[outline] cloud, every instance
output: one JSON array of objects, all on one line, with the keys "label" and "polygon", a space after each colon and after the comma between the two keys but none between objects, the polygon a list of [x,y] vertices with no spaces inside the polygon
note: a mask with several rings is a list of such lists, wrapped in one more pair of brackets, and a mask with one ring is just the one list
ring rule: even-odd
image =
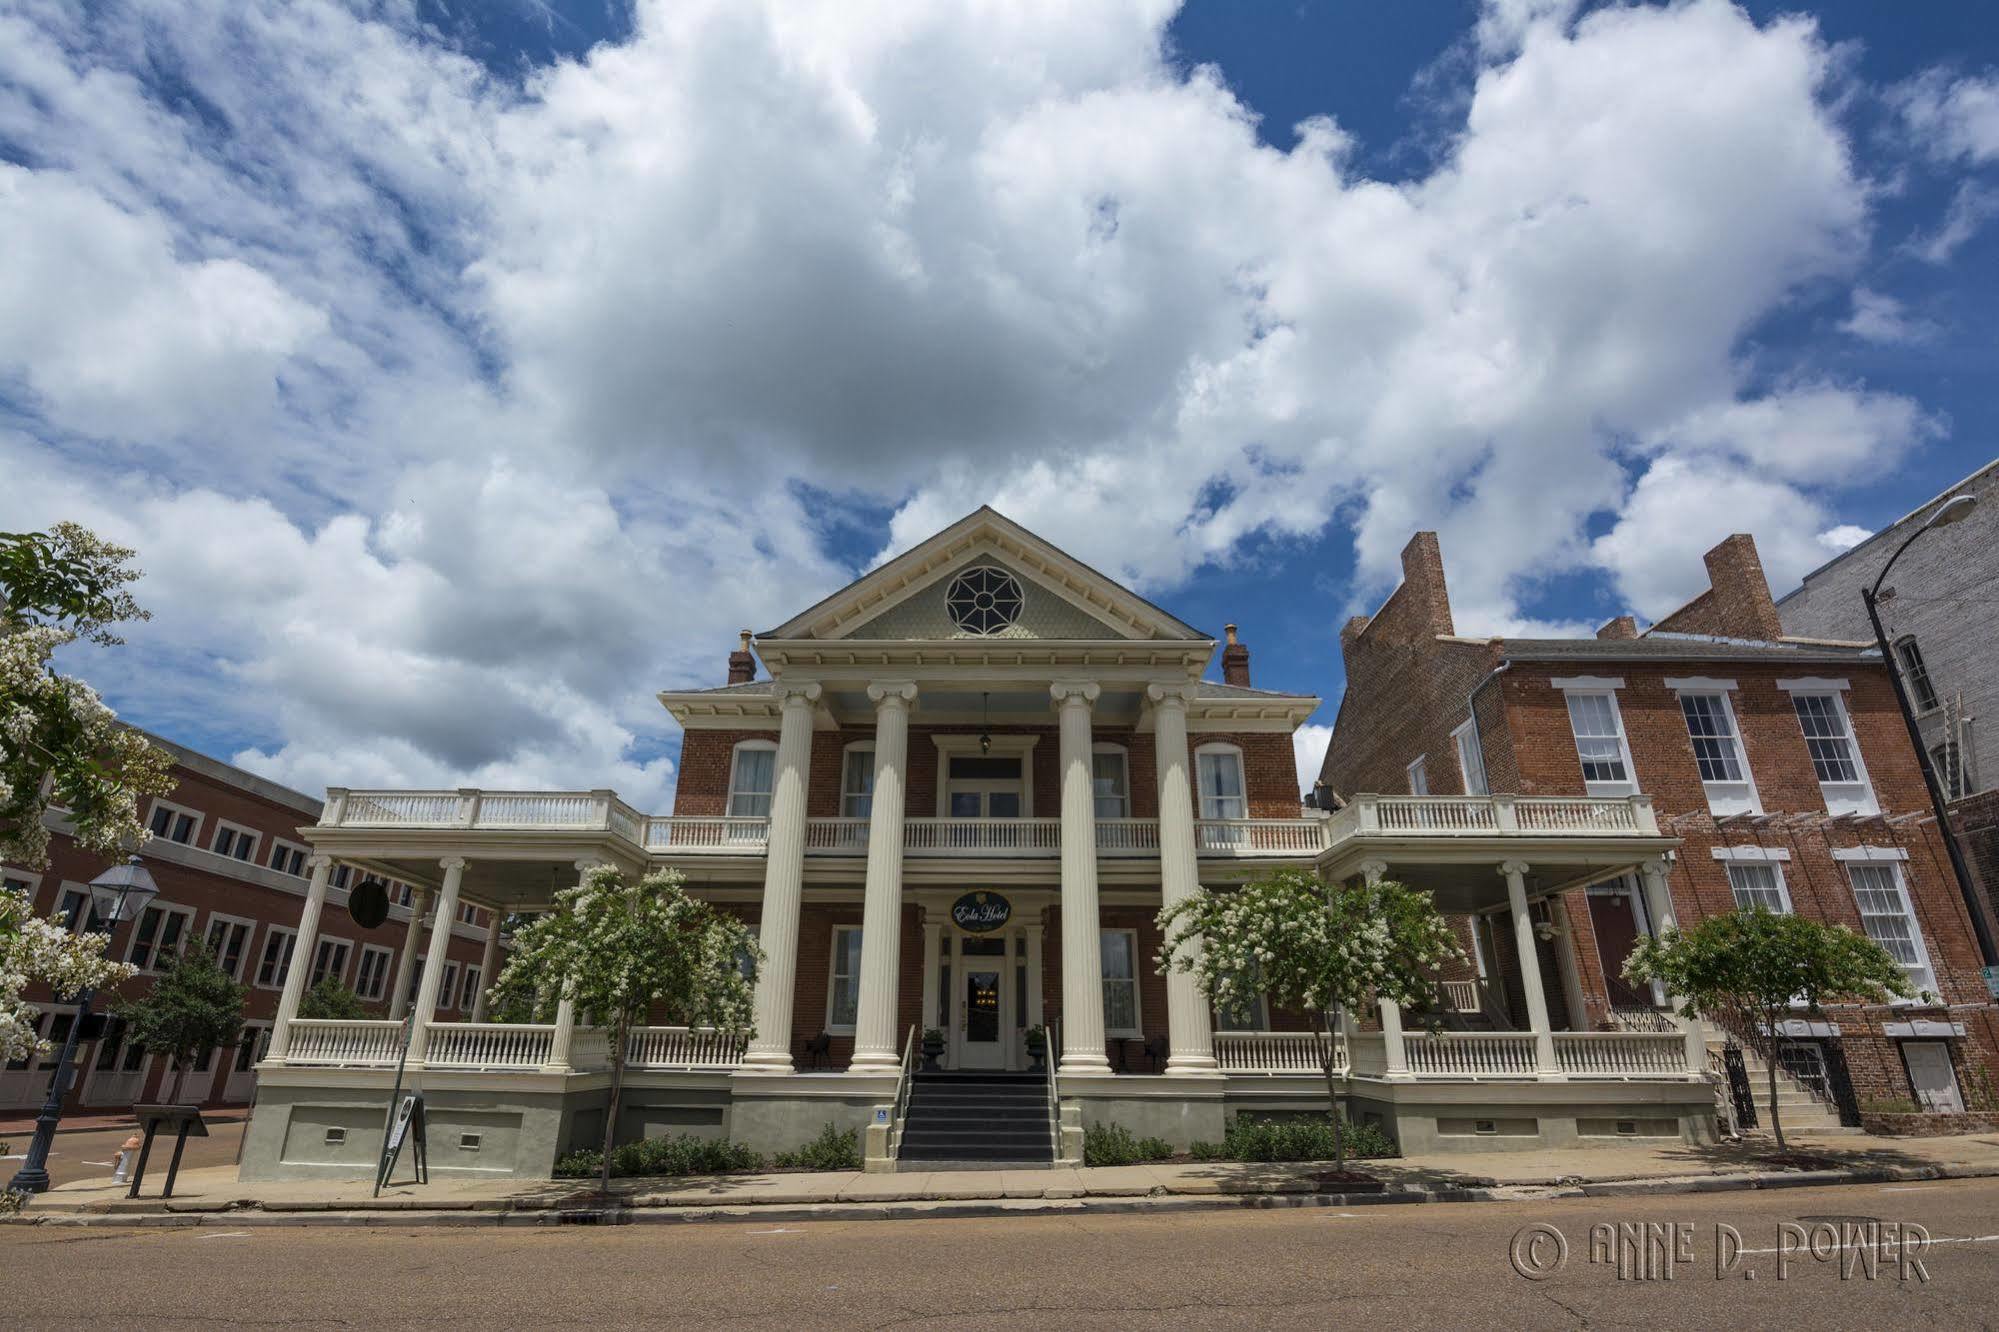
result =
[{"label": "cloud", "polygon": [[1925,341],[1936,334],[1935,326],[1923,320],[1909,317],[1902,302],[1888,295],[1862,287],[1853,291],[1851,315],[1839,325],[1841,330],[1864,341],[1879,344],[1905,344]]},{"label": "cloud", "polygon": [[1318,778],[1332,733],[1331,725],[1305,724],[1292,733],[1298,786],[1301,794],[1311,790]]},{"label": "cloud", "polygon": [[1644,607],[1698,574],[1705,501],[1747,499],[1772,567],[1793,568],[1835,522],[1833,488],[1939,430],[1918,403],[1799,367],[1772,388],[1741,343],[1806,285],[1850,278],[1868,251],[1868,189],[1839,116],[1842,68],[1808,20],[1758,22],[1715,0],[1659,8],[1494,2],[1467,47],[1471,84],[1437,94],[1461,122],[1432,171],[1398,183],[1359,175],[1349,131],[1320,119],[1279,152],[1218,70],[1179,70],[1166,51],[1166,0],[986,5],[639,3],[629,38],[512,79],[487,73],[401,7],[145,0],[91,7],[23,0],[0,19],[0,140],[33,148],[6,172],[9,238],[52,258],[0,282],[1,391],[25,413],[0,444],[0,520],[23,526],[76,515],[141,548],[159,618],[127,658],[156,668],[130,695],[241,739],[241,760],[291,782],[621,784],[639,803],[663,803],[674,734],[651,691],[716,678],[736,627],[780,621],[856,572],[827,551],[848,507],[893,514],[878,559],[988,501],[1097,566],[1155,593],[1267,543],[1351,528],[1362,603],[1379,598],[1411,529],[1438,527],[1454,562],[1454,606],[1471,631],[1544,621],[1530,603],[1550,578],[1606,571]]},{"label": "cloud", "polygon": [[1841,524],[1818,534],[1817,539],[1821,545],[1834,554],[1843,552],[1870,538],[1874,534],[1871,530],[1857,525]]},{"label": "cloud", "polygon": [[1920,148],[1939,161],[1961,161],[1982,165],[1999,158],[1999,74],[1953,77],[1933,69],[1889,91],[1889,100],[1901,113],[1908,133]]},{"label": "cloud", "polygon": [[1960,184],[1953,194],[1944,217],[1935,230],[1915,236],[1907,244],[1907,249],[1926,262],[1939,265],[1950,262],[1960,247],[1974,235],[1999,209],[1999,193],[1975,182],[1968,181]]}]

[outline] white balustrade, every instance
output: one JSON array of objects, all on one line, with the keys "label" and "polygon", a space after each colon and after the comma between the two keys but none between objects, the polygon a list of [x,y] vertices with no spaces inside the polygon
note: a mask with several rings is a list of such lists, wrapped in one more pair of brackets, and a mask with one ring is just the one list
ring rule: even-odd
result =
[{"label": "white balustrade", "polygon": [[290,1024],[291,1044],[285,1058],[288,1064],[336,1067],[393,1067],[401,1056],[403,1022],[387,1020],[347,1020],[295,1019]]},{"label": "white balustrade", "polygon": [[553,1024],[446,1023],[432,1022],[429,1027],[430,1034],[426,1062],[432,1068],[536,1069],[548,1061],[555,1033]]},{"label": "white balustrade", "polygon": [[866,855],[869,839],[870,819],[863,817],[821,817],[808,820],[805,848],[809,854],[843,854]]},{"label": "white balustrade", "polygon": [[1447,980],[1440,983],[1447,1002],[1454,1011],[1462,1013],[1476,1013],[1481,1011],[1481,998],[1478,981],[1472,980]]},{"label": "white balustrade", "polygon": [[1535,1073],[1535,1039],[1532,1033],[1407,1032],[1404,1041],[1408,1067],[1415,1075],[1459,1077],[1532,1077]]},{"label": "white balustrade", "polygon": [[1195,822],[1196,849],[1199,854],[1225,856],[1314,855],[1327,847],[1324,821],[1316,819],[1240,819],[1226,820],[1202,819]]},{"label": "white balustrade", "polygon": [[1052,818],[985,819],[977,818],[912,818],[904,820],[904,852],[913,855],[944,856],[960,855],[1015,856],[1055,855],[1060,851],[1060,820]]},{"label": "white balustrade", "polygon": [[1475,797],[1396,797],[1382,797],[1378,806],[1380,828],[1384,831],[1442,834],[1492,833],[1498,830],[1497,815],[1490,799]]},{"label": "white balustrade", "polygon": [[1345,1072],[1348,1055],[1342,1040],[1326,1032],[1217,1032],[1212,1033],[1217,1066],[1226,1074],[1294,1075],[1323,1075],[1328,1054],[1332,1054],[1335,1072]]},{"label": "white balustrade", "polygon": [[644,844],[647,850],[660,852],[695,851],[712,854],[762,855],[768,840],[768,820],[762,817],[692,816],[656,816],[647,820]]},{"label": "white balustrade", "polygon": [[434,792],[414,791],[350,791],[338,819],[341,826],[455,826],[459,823],[460,797],[457,791]]},{"label": "white balustrade", "polygon": [[1160,848],[1159,825],[1157,819],[1111,818],[1099,818],[1096,822],[1096,842],[1099,855],[1118,856],[1157,856]]},{"label": "white balustrade", "polygon": [[1635,809],[1630,801],[1623,799],[1597,798],[1521,797],[1514,802],[1519,827],[1522,831],[1590,834],[1639,832]]},{"label": "white balustrade", "polygon": [[730,1069],[739,1065],[745,1042],[744,1038],[725,1034],[714,1029],[662,1026],[634,1028],[630,1031],[627,1046],[627,1067],[634,1069]]},{"label": "white balustrade", "polygon": [[1687,1065],[1685,1036],[1677,1030],[1666,1032],[1557,1032],[1553,1034],[1558,1064],[1564,1073],[1577,1077],[1688,1077],[1692,1072]]},{"label": "white balustrade", "polygon": [[603,828],[606,822],[606,812],[593,793],[532,792],[483,792],[478,797],[478,806],[473,826],[490,828],[554,828],[577,829]]}]

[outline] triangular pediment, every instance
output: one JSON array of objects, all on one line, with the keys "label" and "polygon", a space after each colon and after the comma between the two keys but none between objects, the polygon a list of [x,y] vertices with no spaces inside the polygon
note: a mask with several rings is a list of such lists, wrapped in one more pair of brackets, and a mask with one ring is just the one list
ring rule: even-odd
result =
[{"label": "triangular pediment", "polygon": [[[971,638],[1085,641],[1154,640],[1206,641],[1208,637],[986,506],[903,553],[759,639],[942,641]],[[998,589],[1001,614],[982,618],[965,611],[974,590]]]}]

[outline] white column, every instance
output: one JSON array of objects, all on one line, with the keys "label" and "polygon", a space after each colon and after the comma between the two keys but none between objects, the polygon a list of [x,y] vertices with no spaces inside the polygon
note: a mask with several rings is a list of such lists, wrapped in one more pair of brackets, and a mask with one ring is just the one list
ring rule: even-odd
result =
[{"label": "white column", "polygon": [[1035,911],[1027,932],[1028,945],[1028,1022],[1030,1026],[1045,1026],[1043,972],[1043,939],[1046,927],[1046,911]]},{"label": "white column", "polygon": [[1063,997],[1061,1073],[1109,1073],[1105,1049],[1101,968],[1099,893],[1097,879],[1091,719],[1091,707],[1101,691],[1095,682],[1056,682],[1050,687],[1059,715],[1059,760],[1061,767],[1061,896]]},{"label": "white column", "polygon": [[388,1016],[392,1020],[401,1020],[408,1007],[410,983],[419,948],[421,933],[421,924],[430,895],[426,890],[413,887],[408,921],[402,949],[398,959]]},{"label": "white column", "polygon": [[477,1023],[485,1021],[488,1004],[488,991],[496,980],[495,971],[498,959],[498,948],[504,916],[498,909],[488,907],[491,920],[480,964],[480,985],[475,995],[470,1021]]},{"label": "white column", "polygon": [[[1378,998],[1377,1003],[1380,1023],[1383,1035],[1384,1059],[1384,1077],[1405,1077],[1409,1075],[1405,1036],[1400,1005],[1396,1001]],[[1379,860],[1366,860],[1359,865],[1360,870],[1369,885],[1378,884],[1386,875],[1389,868],[1387,862]]]},{"label": "white column", "polygon": [[[1678,926],[1665,863],[1659,859],[1641,863],[1640,873],[1646,900],[1647,914],[1655,934]],[[1705,1075],[1707,1068],[1707,1036],[1704,1023],[1698,1019],[1682,1019],[1686,1039],[1685,1055],[1689,1072]],[[1685,1001],[1681,995],[1669,994],[1666,999],[1676,1013]]]},{"label": "white column", "polygon": [[806,825],[806,796],[815,705],[821,693],[820,684],[778,682],[773,686],[782,708],[771,803],[759,941],[764,957],[754,997],[755,1034],[743,1059],[743,1073],[788,1073],[792,1070],[791,1038]]},{"label": "white column", "polygon": [[[1187,724],[1187,705],[1196,692],[1192,685],[1152,685],[1146,691],[1154,706],[1162,906],[1170,907],[1199,891]],[[1214,1053],[1210,1007],[1193,973],[1173,970],[1166,977],[1169,1038],[1168,1074],[1204,1076],[1219,1072]]]},{"label": "white column", "polygon": [[430,938],[417,1000],[409,1052],[410,1063],[421,1063],[427,1055],[430,1024],[434,1019],[466,862],[462,857],[446,857],[439,862],[444,872],[443,884],[435,904]]},{"label": "white column", "polygon": [[900,1056],[895,1028],[898,985],[906,754],[910,707],[918,691],[911,682],[875,682],[866,691],[876,706],[874,765],[862,931],[861,973],[855,1029],[855,1046],[848,1072],[858,1074],[893,1073],[900,1067]]},{"label": "white column", "polygon": [[1505,861],[1498,868],[1505,878],[1529,1026],[1535,1037],[1536,1073],[1543,1078],[1560,1076],[1541,976],[1535,930],[1526,899],[1524,877],[1530,867],[1523,861]]},{"label": "white column", "polygon": [[287,1055],[291,1036],[290,1024],[295,1018],[312,964],[319,920],[330,880],[332,861],[328,856],[312,856],[310,860],[309,885],[266,1056],[267,1062],[282,1063]]},{"label": "white column", "polygon": [[919,1038],[922,1030],[942,1026],[936,1015],[937,1006],[938,976],[940,968],[940,927],[926,909],[919,908],[919,918],[923,940],[923,975],[921,1007],[918,1022]]}]

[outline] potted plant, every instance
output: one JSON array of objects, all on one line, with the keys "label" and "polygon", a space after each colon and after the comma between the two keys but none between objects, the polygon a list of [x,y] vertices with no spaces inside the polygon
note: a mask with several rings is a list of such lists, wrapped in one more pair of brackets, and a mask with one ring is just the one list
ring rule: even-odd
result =
[{"label": "potted plant", "polygon": [[933,1027],[924,1029],[921,1042],[921,1052],[922,1056],[921,1071],[928,1072],[941,1072],[938,1060],[944,1052],[946,1044],[945,1035],[942,1029]]},{"label": "potted plant", "polygon": [[1024,1048],[1033,1063],[1033,1071],[1042,1071],[1048,1044],[1047,1029],[1041,1025],[1027,1027],[1024,1034]]}]

